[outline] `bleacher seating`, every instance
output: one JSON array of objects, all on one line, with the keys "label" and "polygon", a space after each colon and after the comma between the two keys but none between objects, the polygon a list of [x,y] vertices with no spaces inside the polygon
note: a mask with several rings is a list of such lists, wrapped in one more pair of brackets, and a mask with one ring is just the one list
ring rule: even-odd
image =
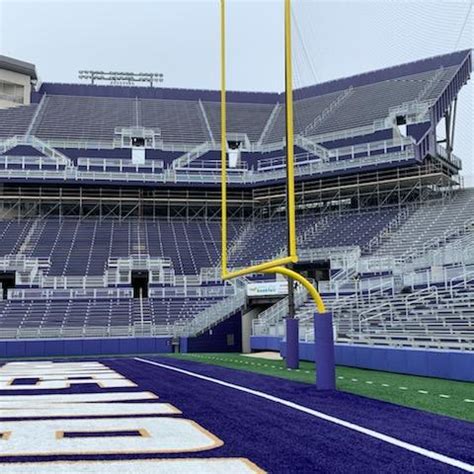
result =
[{"label": "bleacher seating", "polygon": [[379,246],[374,253],[380,256],[392,255],[396,257],[400,257],[411,253],[422,252],[424,246],[431,241],[442,241],[444,236],[448,233],[462,226],[467,221],[474,218],[474,190],[470,189],[466,189],[456,193],[453,199],[444,203],[436,203],[419,207],[416,211],[412,213],[409,217],[398,230],[386,235],[380,242]]},{"label": "bleacher seating", "polygon": [[[339,344],[362,344],[388,346],[464,350],[474,350],[474,274],[470,281],[462,281],[450,286],[430,287],[408,293],[400,292],[393,294],[384,293],[351,295],[339,299],[333,295],[324,295],[326,306],[332,311],[334,318],[336,339]],[[314,313],[314,302],[309,298],[297,308],[296,316],[300,321],[300,339],[308,342],[314,341],[313,317]],[[284,336],[284,322],[282,318],[263,324],[265,335]]]},{"label": "bleacher seating", "polygon": [[93,97],[47,96],[33,131],[37,137],[47,139],[104,140],[113,140],[115,127],[129,127],[137,124],[135,101],[132,99]]},{"label": "bleacher seating", "polygon": [[36,110],[37,104],[33,104],[28,106],[23,106],[12,108],[0,109],[0,138],[8,138],[17,135],[23,135],[27,132],[28,128]]},{"label": "bleacher seating", "polygon": [[[196,275],[202,267],[211,267],[217,262],[220,251],[220,224],[213,222],[203,222],[169,221],[159,220],[153,221],[129,219],[123,222],[111,219],[100,220],[96,219],[46,219],[36,221],[36,225],[32,226],[35,221],[0,221],[0,255],[8,255],[17,252],[30,231],[28,241],[22,253],[26,256],[50,258],[52,263],[49,274],[53,276],[78,276],[103,275],[107,260],[112,257],[127,257],[131,255],[149,255],[153,257],[170,257],[178,274]],[[229,226],[229,238],[233,240],[239,229],[239,222],[231,222]]]},{"label": "bleacher seating", "polygon": [[328,248],[348,246],[357,246],[364,248],[372,238],[380,233],[384,230],[391,220],[395,218],[398,213],[398,209],[388,208],[386,210],[378,212],[370,212],[350,213],[331,216],[325,221],[324,225],[320,227],[303,241],[302,246],[309,248]]},{"label": "bleacher seating", "polygon": [[[177,218],[168,208],[168,218],[100,218],[91,212],[88,217],[53,217],[61,197],[49,192],[51,183],[67,190],[70,185],[99,190],[110,201],[127,187],[138,186],[145,197],[191,190],[199,196],[202,188],[210,196],[218,190],[220,175],[220,99],[218,91],[63,84],[44,84],[32,95],[33,105],[0,110],[0,188],[22,193],[24,184],[43,199],[41,205],[25,200],[24,215],[50,208],[51,215],[38,218],[11,218],[17,206],[6,199],[0,210],[0,256],[3,267],[37,265],[33,279],[17,270],[24,296],[0,302],[0,337],[52,337],[177,334],[171,329],[220,304],[223,292],[197,296],[206,285],[218,278],[221,249],[220,223],[214,220]],[[384,271],[394,281],[391,293],[367,294],[356,288],[356,267],[334,269],[330,276],[359,296],[358,310],[375,316],[356,323],[355,314],[330,293],[327,298],[338,317],[338,336],[341,342],[463,347],[474,324],[472,286],[438,289],[436,299],[401,294],[402,265],[426,254],[428,248],[446,249],[464,231],[468,221],[473,221],[474,191],[457,191],[451,201],[447,196],[461,166],[458,158],[437,147],[432,132],[470,74],[471,51],[463,51],[316,85],[294,91],[295,159],[296,178],[302,213],[297,216],[298,250],[312,257],[322,250],[327,260],[330,253],[362,251],[361,259],[397,262],[397,266]],[[231,192],[265,197],[253,207],[254,218],[228,219],[229,267],[237,268],[286,254],[287,229],[285,217],[275,217],[274,194],[283,190],[273,186],[285,180],[285,96],[279,93],[228,92],[227,130],[229,138],[244,141],[239,168],[229,170]],[[422,184],[433,189],[433,194],[446,184],[444,200],[413,207],[419,196],[406,189],[407,207],[393,205],[396,193],[388,197],[385,208],[375,210],[368,195],[326,194],[317,202],[318,190],[356,187],[355,181],[368,188],[374,181],[362,179],[383,170],[385,178],[398,166],[402,171],[399,182],[422,169],[437,165],[446,180],[442,185]],[[167,259],[163,280],[153,282],[154,297],[133,299],[129,276],[119,273],[117,260],[133,261],[132,256],[147,263]],[[153,129],[155,146],[146,146],[146,165],[133,169],[130,147],[118,140],[118,129],[134,127]],[[409,136],[400,138],[392,108],[404,109],[414,105],[422,110],[422,116],[410,117]],[[82,289],[88,296],[50,296],[57,290],[66,291]],[[244,284],[241,280],[231,288],[242,297]],[[106,296],[92,298],[87,291],[99,288]],[[390,320],[384,312],[377,314],[377,305],[390,307]],[[302,319],[311,306],[303,304],[297,312]],[[129,291],[109,298],[107,292],[118,289]],[[259,208],[269,194],[269,209]],[[269,218],[257,218],[258,211],[269,212]],[[182,196],[179,207],[188,205]]]},{"label": "bleacher seating", "polygon": [[[86,276],[103,275],[109,258],[116,257],[126,258],[131,255],[149,255],[153,257],[166,257],[171,259],[176,274],[197,275],[202,267],[211,267],[217,263],[220,255],[220,224],[215,222],[148,220],[139,221],[135,219],[120,221],[112,219],[49,219],[35,221],[0,221],[0,255],[8,255],[19,251],[21,245],[26,241],[21,253],[28,257],[43,257],[52,260],[48,276]],[[233,239],[239,230],[239,222],[231,222],[229,226],[229,238]]]},{"label": "bleacher seating", "polygon": [[[68,140],[112,142],[115,128],[137,126],[159,129],[164,143],[189,146],[220,140],[220,105],[215,91],[184,91],[170,89],[164,92],[138,88],[125,91],[120,88],[77,85],[46,84],[41,87],[38,97],[44,97],[40,112],[32,125],[32,134],[46,140]],[[387,118],[391,108],[415,101],[435,101],[453,79],[468,52],[458,52],[431,59],[295,90],[294,120],[296,133],[308,136],[315,136],[365,126],[372,126],[374,121]],[[283,94],[247,93],[230,93],[228,104],[227,124],[229,133],[246,134],[253,144],[263,137],[263,144],[281,143],[284,138],[285,111]],[[0,137],[26,133],[38,105],[27,106],[0,111]]]},{"label": "bleacher seating", "polygon": [[[227,112],[227,123],[228,133],[235,133],[246,134],[251,142],[256,142],[258,141],[273,110],[275,104],[260,104],[230,103]],[[215,102],[208,102],[203,104],[204,106],[214,139],[219,142],[220,140],[220,104]]]},{"label": "bleacher seating", "polygon": [[18,301],[14,300],[0,301],[0,338],[69,337],[132,336],[141,331],[143,327],[152,327],[152,335],[167,334],[175,323],[183,323],[197,315],[201,311],[219,301],[219,298],[178,298],[146,299],[141,302],[137,299],[96,299],[28,301]]},{"label": "bleacher seating", "polygon": [[338,339],[340,343],[344,342],[381,345],[427,347],[445,349],[462,349],[473,348],[474,338],[474,285],[463,283],[452,288],[435,288],[409,294],[400,293],[392,296],[381,295],[366,299],[362,298],[358,307],[358,315],[344,307],[337,309]]},{"label": "bleacher seating", "polygon": [[[393,208],[388,208],[384,211],[376,212],[348,212],[344,214],[331,213],[321,216],[308,214],[297,218],[297,231],[299,238],[299,249],[319,249],[352,246],[359,246],[363,249],[371,239],[381,233],[385,228],[397,215],[400,210]],[[238,267],[248,265],[253,262],[267,260],[286,250],[287,228],[285,219],[273,218],[269,220],[257,220],[248,225],[242,239],[238,239],[232,248],[229,255],[229,262],[231,266]]]},{"label": "bleacher seating", "polygon": [[6,255],[15,254],[19,249],[24,238],[30,227],[31,223],[30,221],[21,221],[9,220],[7,221],[0,221],[0,255]]},{"label": "bleacher seating", "polygon": [[161,131],[161,136],[164,141],[170,143],[185,143],[198,144],[211,140],[205,123],[197,101],[189,101],[157,100],[145,99],[139,101],[140,111],[140,119],[137,124],[150,128],[159,128]]}]

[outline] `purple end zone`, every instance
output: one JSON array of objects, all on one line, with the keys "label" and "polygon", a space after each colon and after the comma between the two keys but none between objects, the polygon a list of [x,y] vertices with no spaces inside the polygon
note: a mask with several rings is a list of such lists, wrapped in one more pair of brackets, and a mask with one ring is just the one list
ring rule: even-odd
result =
[{"label": "purple end zone", "polygon": [[287,368],[295,369],[299,368],[299,323],[298,319],[294,318],[286,318],[286,364]]},{"label": "purple end zone", "polygon": [[333,323],[332,313],[327,312],[325,313],[315,313],[314,323],[315,337],[315,355],[316,371],[317,375],[316,380],[316,385],[318,390],[335,390],[336,386],[335,379],[335,357],[334,346]]},{"label": "purple end zone", "polygon": [[[194,362],[163,357],[145,357],[150,360],[166,365],[168,369],[129,359],[102,359],[101,362],[136,383],[137,387],[108,389],[107,392],[150,391],[159,396],[159,400],[152,400],[148,403],[171,403],[183,412],[182,417],[192,420],[222,440],[225,444],[215,449],[191,453],[91,454],[2,457],[1,462],[104,460],[197,458],[201,459],[239,457],[249,459],[262,469],[272,473],[301,473],[324,472],[347,474],[387,472],[393,474],[423,473],[438,474],[462,472],[459,469],[421,455],[293,409],[222,385],[171,371],[170,367],[180,368],[225,382],[261,391],[383,433],[468,463],[474,462],[472,447],[474,439],[474,424],[406,408],[337,391],[317,391],[314,386],[273,377]],[[8,391],[8,396],[48,393],[95,393],[105,391],[96,385],[82,384],[66,389],[25,391],[20,388]]]}]

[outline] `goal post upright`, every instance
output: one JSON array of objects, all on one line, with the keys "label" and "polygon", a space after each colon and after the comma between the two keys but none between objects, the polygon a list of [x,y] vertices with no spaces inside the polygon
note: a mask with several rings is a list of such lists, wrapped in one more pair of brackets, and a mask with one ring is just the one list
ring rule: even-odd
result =
[{"label": "goal post upright", "polygon": [[[284,0],[285,70],[286,139],[286,166],[288,243],[286,256],[262,263],[231,271],[228,266],[227,197],[227,111],[226,88],[226,0],[220,0],[220,56],[221,66],[220,71],[221,89],[220,93],[221,103],[221,219],[221,274],[222,280],[226,280],[255,273],[273,273],[285,276],[291,281],[296,280],[305,287],[315,302],[316,308],[315,319],[316,337],[318,341],[315,353],[316,370],[318,374],[316,384],[318,389],[335,389],[334,344],[332,330],[332,315],[327,312],[323,301],[319,293],[309,280],[289,267],[298,261],[296,238],[296,208],[295,201],[293,105],[291,32],[291,0]],[[290,345],[287,337],[287,355],[299,361],[299,345],[297,329],[295,338],[294,324],[299,322],[293,318],[292,341]]]},{"label": "goal post upright", "polygon": [[[285,73],[285,119],[286,125],[285,129],[286,147],[286,175],[287,179],[286,194],[287,240],[287,251],[289,255],[297,255],[296,242],[296,223],[294,179],[294,118],[293,95],[292,56],[291,11],[291,6],[290,1],[285,1],[284,28],[284,33],[285,39],[284,43]],[[299,322],[296,318],[294,297],[295,291],[293,278],[287,276],[288,298],[288,313],[285,319],[286,349],[286,355],[285,359],[287,368],[294,369],[299,369]],[[288,264],[287,268],[292,269],[292,264]]]}]

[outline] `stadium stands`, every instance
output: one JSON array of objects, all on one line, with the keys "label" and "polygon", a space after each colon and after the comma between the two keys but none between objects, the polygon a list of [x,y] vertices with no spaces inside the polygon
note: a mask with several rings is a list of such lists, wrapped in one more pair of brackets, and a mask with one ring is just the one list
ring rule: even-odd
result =
[{"label": "stadium stands", "polygon": [[[32,95],[33,104],[0,111],[0,271],[16,275],[15,288],[9,287],[7,300],[0,302],[0,331],[4,338],[98,336],[176,335],[201,333],[247,305],[245,278],[224,286],[219,280],[220,248],[220,100],[218,91],[210,91],[45,83]],[[469,77],[472,65],[470,50],[453,53],[295,90],[295,167],[298,207],[297,227],[301,266],[330,265],[329,281],[320,281],[320,288],[335,313],[339,342],[464,348],[471,342],[468,332],[474,325],[469,272],[474,261],[471,244],[474,192],[459,189],[461,162],[446,142],[441,147],[435,130]],[[286,222],[284,217],[285,145],[285,95],[276,93],[228,92],[228,139],[240,146],[240,159],[229,170],[229,266],[237,268],[286,254]],[[257,334],[281,336],[287,303],[283,300],[264,311],[253,327]],[[302,337],[309,339],[311,304],[299,296],[297,316],[302,320]],[[134,298],[133,271],[147,272],[149,295]],[[144,152],[144,162],[132,155],[137,147]],[[139,146],[132,139],[153,138]]]},{"label": "stadium stands", "polygon": [[[220,113],[217,95],[194,92],[168,90],[166,99],[152,97],[152,92],[142,98],[140,89],[124,94],[121,88],[111,88],[90,86],[44,84],[37,97],[41,108],[32,125],[32,133],[43,139],[54,140],[69,140],[113,142],[116,127],[138,126],[160,130],[165,144],[198,144],[210,141],[219,141],[219,121]],[[431,65],[423,61],[359,76],[304,89],[295,92],[295,120],[296,132],[308,136],[324,136],[341,131],[373,126],[375,121],[388,119],[392,108],[397,107],[401,110],[411,103],[432,105],[455,78],[466,59],[468,51],[433,58]],[[281,144],[284,137],[284,106],[276,106],[284,102],[284,96],[260,94],[232,93],[229,100],[228,128],[229,134],[246,134],[251,143]],[[0,130],[0,136],[7,137],[11,135],[25,133],[37,105],[28,106],[1,112],[12,122],[8,129]],[[253,101],[245,102],[251,97]]]},{"label": "stadium stands", "polygon": [[[181,220],[172,221],[158,220],[154,221],[129,219],[125,221],[68,218],[19,221],[0,221],[0,255],[21,254],[27,257],[39,257],[49,259],[51,263],[48,276],[86,276],[103,275],[110,258],[127,257],[131,255],[146,255],[170,258],[177,274],[194,275],[198,274],[201,268],[214,266],[219,258],[220,224],[213,222],[189,222]],[[238,222],[231,222],[229,228],[229,239],[235,238],[239,229]]]},{"label": "stadium stands", "polygon": [[421,207],[413,213],[399,230],[387,235],[380,240],[378,249],[373,254],[382,256],[389,255],[400,257],[412,254],[422,254],[429,244],[434,244],[439,241],[449,239],[451,232],[463,226],[468,221],[474,219],[474,193],[471,189],[458,192],[451,202],[442,203]]},{"label": "stadium stands", "polygon": [[134,299],[79,299],[35,301],[17,301],[13,300],[0,302],[0,331],[3,338],[74,337],[99,337],[149,335],[168,335],[173,329],[173,325],[184,323],[218,301],[218,298],[206,297],[208,298],[183,298],[149,299],[142,300]]},{"label": "stadium stands", "polygon": [[37,106],[35,103],[31,105],[5,109],[0,109],[0,138],[8,138],[15,135],[23,135],[27,132],[28,128],[36,110]]}]

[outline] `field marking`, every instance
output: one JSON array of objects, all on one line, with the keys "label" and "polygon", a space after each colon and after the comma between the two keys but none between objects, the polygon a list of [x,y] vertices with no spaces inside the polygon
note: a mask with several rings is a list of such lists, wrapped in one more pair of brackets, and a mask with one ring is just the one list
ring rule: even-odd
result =
[{"label": "field marking", "polygon": [[[225,363],[233,362],[238,363],[242,363],[237,359],[232,359],[212,356],[198,355],[192,356],[201,359],[221,361]],[[286,368],[270,365],[264,364],[256,362],[251,362],[250,365],[255,365],[261,367],[269,367],[273,369],[283,370]],[[308,374],[312,371],[300,369],[296,369],[296,372],[303,372]],[[440,394],[439,397],[448,399],[451,398],[451,395]],[[417,390],[417,393],[424,394],[429,394],[429,392],[424,390]],[[464,399],[463,402],[474,403],[474,400]],[[373,385],[374,383],[373,381],[365,381],[365,383],[369,385]],[[404,386],[399,387],[399,389],[404,390],[409,390],[409,388]],[[390,387],[390,385],[385,383],[379,384],[384,387]],[[356,378],[352,378],[351,381],[356,382],[360,380]],[[341,380],[345,378],[344,376],[338,376],[337,378]],[[248,364],[248,361],[243,363]],[[290,371],[293,369],[286,369]],[[377,385],[379,383],[375,383]],[[433,395],[436,396],[436,394]]]},{"label": "field marking", "polygon": [[412,444],[384,434],[344,420],[298,404],[263,392],[234,384],[176,367],[137,357],[134,360],[159,367],[230,388],[259,397],[296,410],[349,429],[417,454],[421,455],[434,460],[466,471],[474,473],[474,465],[444,455]]}]

